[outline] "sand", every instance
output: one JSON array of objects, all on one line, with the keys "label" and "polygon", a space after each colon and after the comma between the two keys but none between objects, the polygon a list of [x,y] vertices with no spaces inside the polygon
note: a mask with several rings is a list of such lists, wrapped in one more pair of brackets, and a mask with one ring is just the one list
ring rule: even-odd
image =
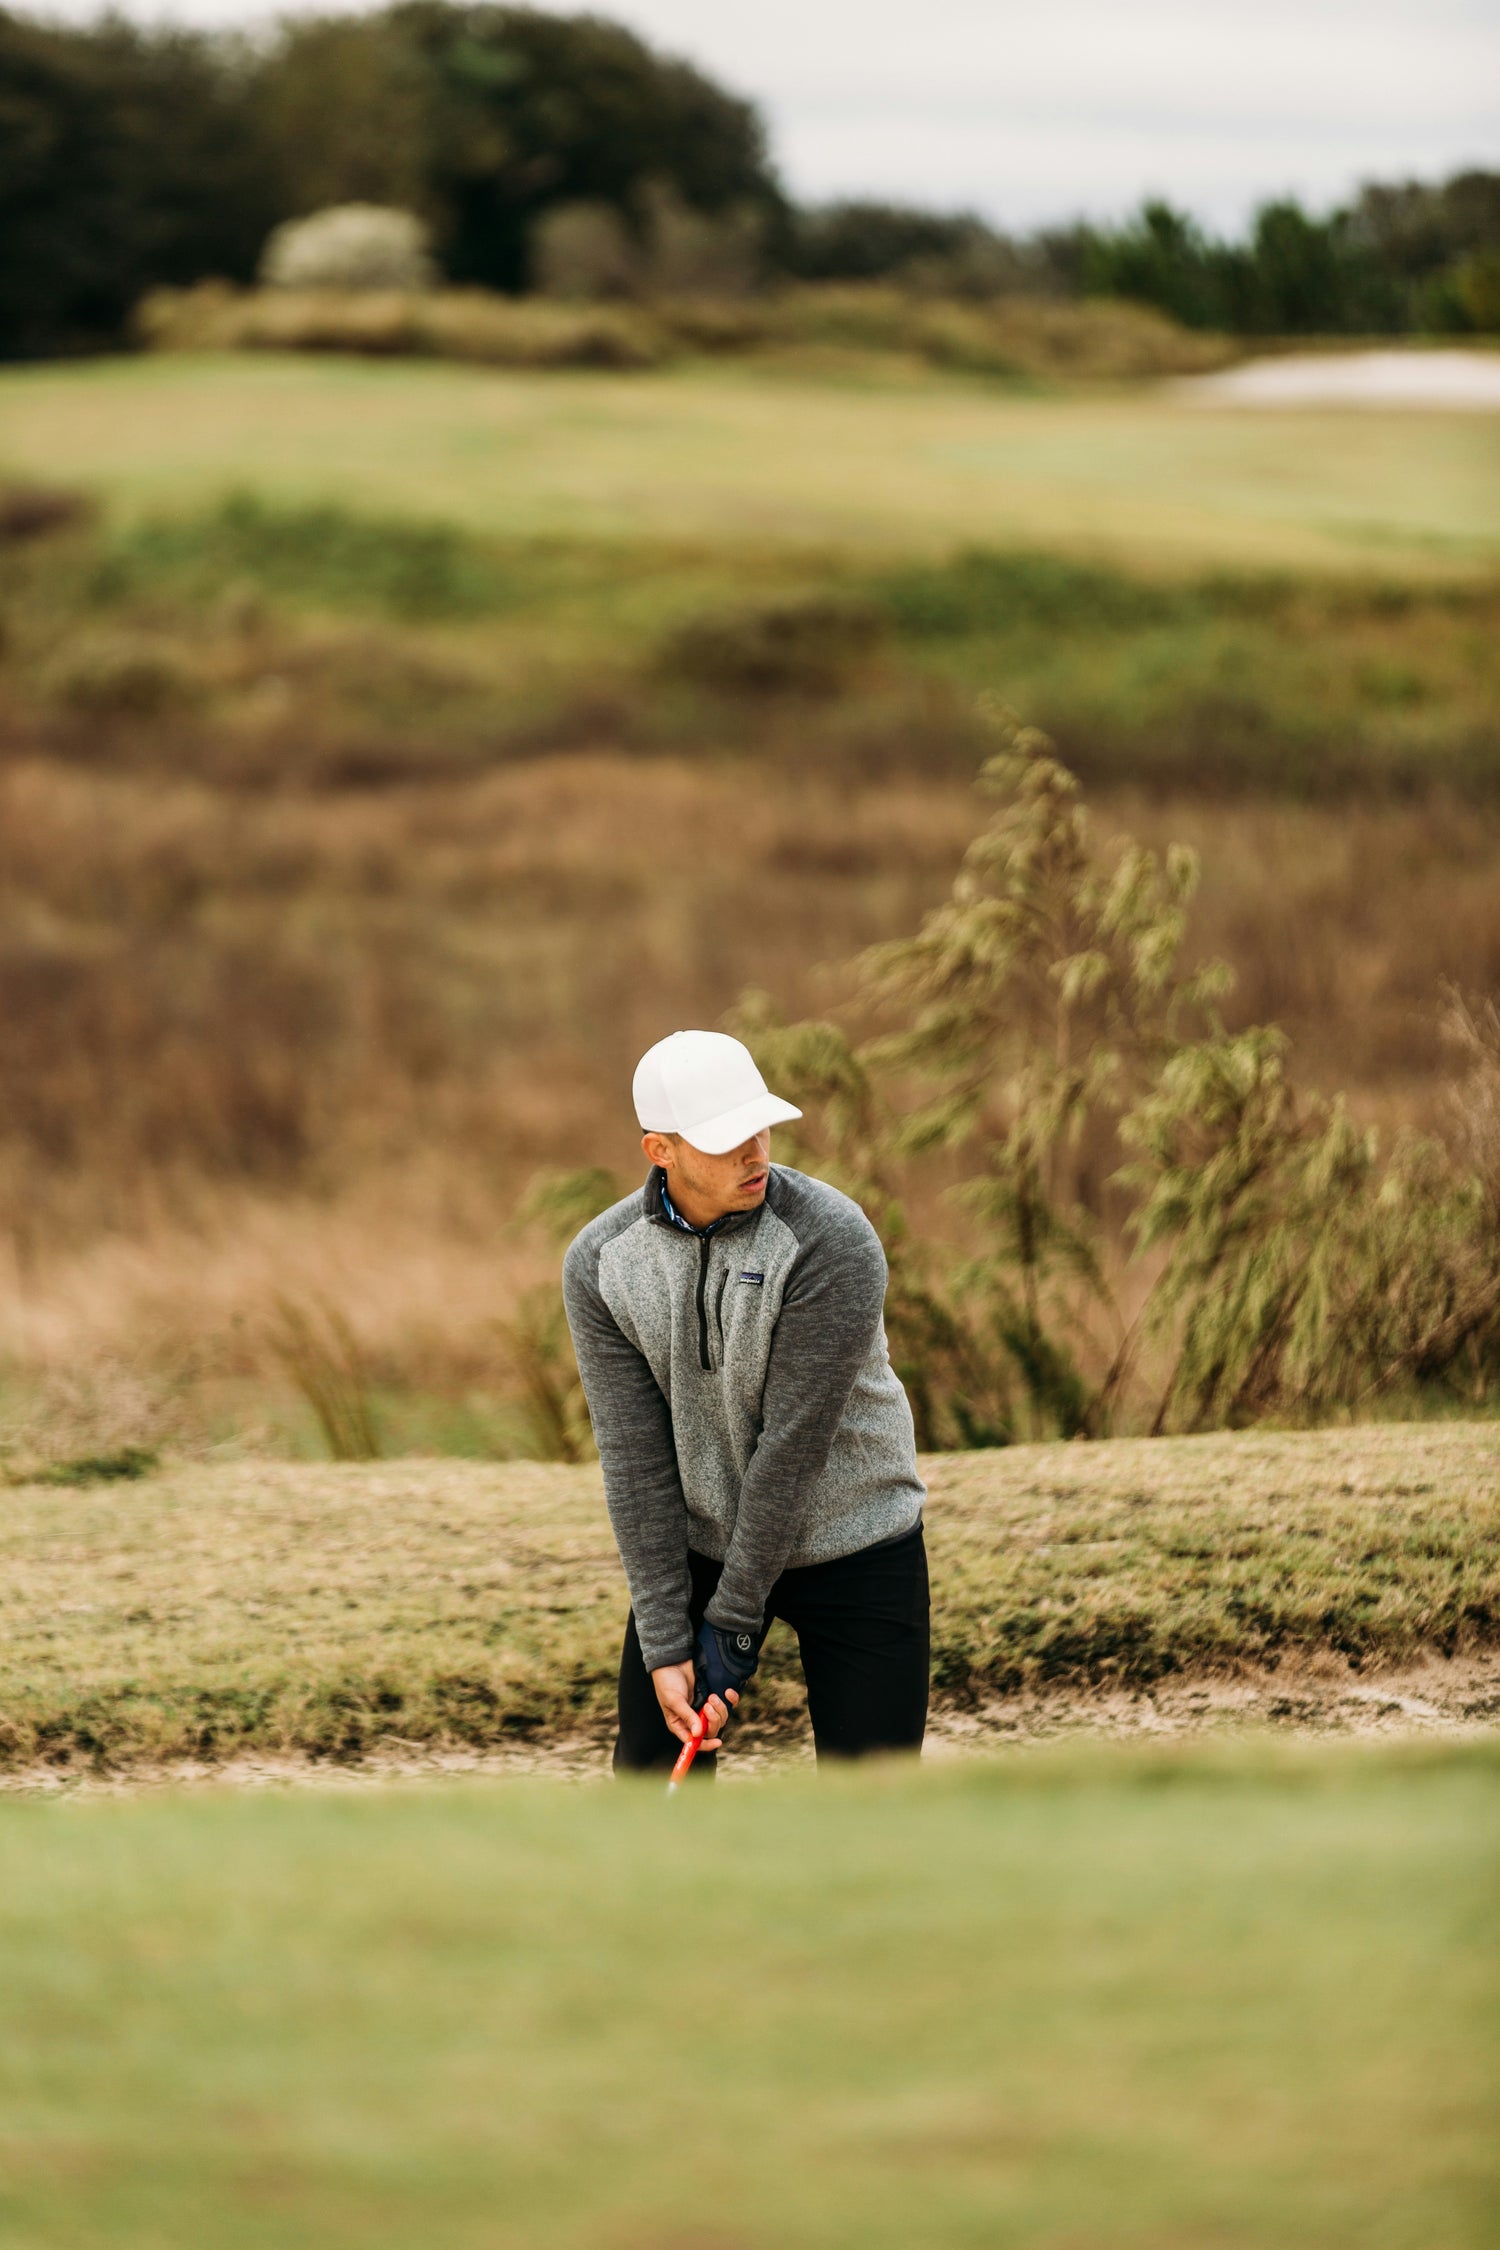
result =
[{"label": "sand", "polygon": [[1220,373],[1180,380],[1171,387],[1181,400],[1202,406],[1262,408],[1340,407],[1345,408],[1500,412],[1500,352],[1456,349],[1394,349],[1302,353],[1258,359]]}]

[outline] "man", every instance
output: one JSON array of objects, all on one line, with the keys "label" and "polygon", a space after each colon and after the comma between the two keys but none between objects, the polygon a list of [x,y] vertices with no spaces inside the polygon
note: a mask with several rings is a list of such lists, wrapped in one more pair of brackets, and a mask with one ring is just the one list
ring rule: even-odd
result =
[{"label": "man", "polygon": [[819,1758],[921,1747],[928,1695],[928,1582],[912,1415],[888,1356],[883,1320],[886,1265],[878,1236],[857,1204],[829,1186],[769,1161],[770,1127],[802,1113],[770,1093],[747,1048],[724,1034],[684,1030],[652,1046],[635,1073],[633,1096],[651,1169],[644,1187],[592,1221],[569,1247],[563,1270],[568,1317],[603,1467],[607,1504],[633,1602],[620,1668],[617,1772],[670,1766],[701,1708],[708,1723],[696,1770],[710,1773],[729,1713],[756,1669],[764,1633],[778,1615],[797,1633]]}]

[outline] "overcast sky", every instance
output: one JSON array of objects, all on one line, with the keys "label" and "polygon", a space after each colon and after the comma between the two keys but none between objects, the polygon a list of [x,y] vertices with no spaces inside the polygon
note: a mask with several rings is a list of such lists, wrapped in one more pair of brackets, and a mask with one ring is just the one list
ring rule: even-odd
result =
[{"label": "overcast sky", "polygon": [[[622,0],[597,7],[761,104],[786,183],[802,199],[864,194],[976,209],[1017,228],[1081,213],[1113,216],[1158,191],[1224,228],[1236,227],[1259,199],[1288,191],[1323,207],[1367,177],[1436,177],[1468,163],[1500,164],[1500,0],[919,0]],[[277,11],[255,0],[122,0],[128,14],[203,23],[245,21]],[[96,13],[94,0],[53,0],[47,12],[80,21]]]}]

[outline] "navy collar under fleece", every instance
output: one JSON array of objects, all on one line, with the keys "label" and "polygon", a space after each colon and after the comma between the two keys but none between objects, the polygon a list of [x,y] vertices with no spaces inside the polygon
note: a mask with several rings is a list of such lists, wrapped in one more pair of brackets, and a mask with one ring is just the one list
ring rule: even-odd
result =
[{"label": "navy collar under fleece", "polygon": [[667,1223],[698,1238],[711,1236],[731,1224],[755,1216],[753,1212],[727,1212],[703,1228],[695,1227],[677,1210],[668,1193],[665,1169],[653,1165],[645,1187],[646,1215],[660,1223]]}]

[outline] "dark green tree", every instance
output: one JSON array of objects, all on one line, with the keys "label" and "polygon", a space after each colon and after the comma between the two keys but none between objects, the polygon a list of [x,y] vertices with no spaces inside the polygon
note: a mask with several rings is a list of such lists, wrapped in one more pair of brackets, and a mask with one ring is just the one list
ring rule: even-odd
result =
[{"label": "dark green tree", "polygon": [[414,209],[431,224],[449,278],[514,291],[529,282],[529,245],[538,215],[560,202],[606,203],[641,231],[665,195],[690,213],[758,216],[768,241],[786,221],[757,112],[684,63],[660,56],[629,32],[600,18],[437,0],[406,0],[375,15],[292,21],[267,48],[228,36],[134,27],[115,17],[71,30],[0,12],[0,354],[17,358],[118,341],[133,303],[153,285],[252,277],[267,234],[278,221],[344,200],[380,201]]},{"label": "dark green tree", "polygon": [[1349,295],[1348,258],[1342,256],[1335,226],[1311,219],[1295,201],[1270,202],[1258,211],[1248,255],[1243,261],[1244,300],[1233,308],[1239,315],[1236,326],[1278,334],[1313,333],[1346,327]]},{"label": "dark green tree", "polygon": [[1470,171],[1440,185],[1367,186],[1350,206],[1319,218],[1287,198],[1261,206],[1246,241],[1213,241],[1188,215],[1156,200],[1118,230],[1079,227],[1042,237],[1038,247],[1055,270],[1083,293],[1117,295],[1154,305],[1189,325],[1249,334],[1380,333],[1489,326],[1490,262],[1500,259],[1500,175]]},{"label": "dark green tree", "polygon": [[208,272],[247,278],[278,209],[273,171],[254,115],[252,58],[239,43],[175,30],[144,31],[112,17],[85,31],[45,25],[0,13],[0,355],[10,358],[87,347],[118,332],[136,298],[152,283],[186,283]]},{"label": "dark green tree", "polygon": [[450,279],[513,292],[529,285],[531,239],[538,218],[555,205],[583,202],[612,206],[637,230],[646,226],[653,194],[666,189],[691,210],[714,215],[748,207],[779,223],[782,204],[755,108],[723,91],[689,65],[657,54],[631,32],[595,16],[559,17],[521,8],[453,4],[453,0],[400,0],[398,5],[370,17],[318,19],[290,26],[266,69],[263,100],[291,211],[347,200],[389,201],[418,209],[434,226],[438,254]]},{"label": "dark green tree", "polygon": [[1015,287],[1038,278],[1037,261],[971,212],[941,213],[880,201],[845,200],[797,211],[787,237],[784,254],[787,270],[801,280],[855,282],[931,276],[939,280],[951,278],[961,289],[965,276],[992,277],[997,285]]},{"label": "dark green tree", "polygon": [[1122,296],[1152,305],[1192,327],[1213,328],[1229,326],[1231,281],[1221,255],[1190,216],[1161,200],[1152,200],[1123,228],[1115,232],[1082,231],[1078,243],[1078,279],[1084,293]]}]

